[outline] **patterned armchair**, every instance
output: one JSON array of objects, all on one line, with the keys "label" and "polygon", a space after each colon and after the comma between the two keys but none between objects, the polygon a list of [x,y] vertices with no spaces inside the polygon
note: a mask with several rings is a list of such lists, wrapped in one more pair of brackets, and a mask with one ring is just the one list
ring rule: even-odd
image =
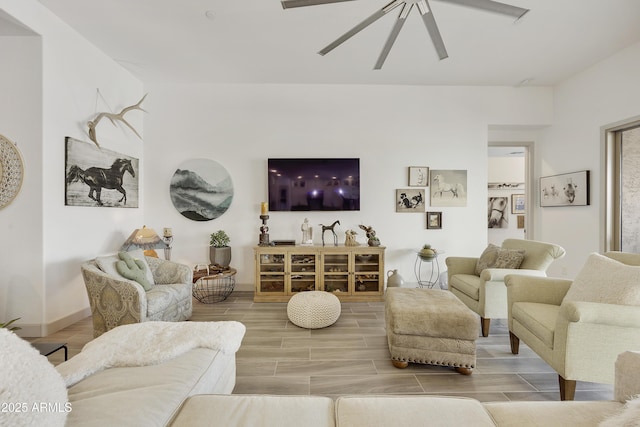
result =
[{"label": "patterned armchair", "polygon": [[[88,295],[93,319],[94,337],[98,337],[105,332],[120,325],[150,321],[181,321],[189,319],[192,313],[192,269],[186,265],[151,257],[145,257],[155,284],[149,291],[145,291],[143,287],[135,281],[126,279],[108,268],[102,269],[98,264],[99,258],[83,263],[81,269]],[[103,258],[112,258],[111,262],[115,264],[117,256]]]}]

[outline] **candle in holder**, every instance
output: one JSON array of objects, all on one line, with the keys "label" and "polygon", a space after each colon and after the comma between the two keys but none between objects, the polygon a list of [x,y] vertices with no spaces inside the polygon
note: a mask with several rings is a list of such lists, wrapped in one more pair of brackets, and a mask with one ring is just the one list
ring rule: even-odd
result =
[{"label": "candle in holder", "polygon": [[266,202],[261,202],[261,215],[268,215],[268,203]]},{"label": "candle in holder", "polygon": [[170,228],[164,228],[163,236],[166,237],[172,237],[172,229]]}]

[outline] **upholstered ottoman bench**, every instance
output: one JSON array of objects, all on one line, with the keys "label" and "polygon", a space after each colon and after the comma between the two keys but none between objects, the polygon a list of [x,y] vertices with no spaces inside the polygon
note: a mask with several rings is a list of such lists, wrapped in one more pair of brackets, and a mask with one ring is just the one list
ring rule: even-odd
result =
[{"label": "upholstered ottoman bench", "polygon": [[295,294],[289,301],[287,305],[287,312],[289,320],[296,325],[303,328],[312,329],[317,329],[327,327],[335,323],[338,319],[341,313],[341,305],[340,301],[334,294],[323,291],[306,291]]},{"label": "upholstered ottoman bench", "polygon": [[471,374],[476,362],[476,340],[479,335],[477,315],[449,291],[443,290],[400,288],[388,288],[385,303],[385,313],[387,338],[393,365],[398,368],[406,368],[409,362],[453,367],[459,372],[465,375]]}]

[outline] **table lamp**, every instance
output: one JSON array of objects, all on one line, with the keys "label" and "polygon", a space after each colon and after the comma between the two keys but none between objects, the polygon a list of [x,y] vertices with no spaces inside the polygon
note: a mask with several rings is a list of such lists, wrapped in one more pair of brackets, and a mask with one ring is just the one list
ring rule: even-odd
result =
[{"label": "table lamp", "polygon": [[122,251],[128,251],[138,249],[143,249],[145,255],[158,258],[158,255],[155,249],[166,248],[167,246],[153,229],[144,226],[140,229],[136,229],[124,243],[120,249]]}]

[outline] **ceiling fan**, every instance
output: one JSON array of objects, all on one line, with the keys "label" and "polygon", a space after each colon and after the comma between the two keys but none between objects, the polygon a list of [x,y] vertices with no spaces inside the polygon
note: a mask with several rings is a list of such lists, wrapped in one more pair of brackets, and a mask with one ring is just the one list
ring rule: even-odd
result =
[{"label": "ceiling fan", "polygon": [[[321,55],[325,55],[376,21],[400,6],[400,13],[375,64],[374,69],[381,69],[408,15],[415,5],[422,18],[440,60],[447,58],[448,54],[441,36],[428,0],[392,0],[392,1],[368,17],[325,47],[318,52]],[[439,0],[506,15],[520,19],[530,10],[490,0]],[[342,2],[354,0],[280,0],[284,9]]]}]

